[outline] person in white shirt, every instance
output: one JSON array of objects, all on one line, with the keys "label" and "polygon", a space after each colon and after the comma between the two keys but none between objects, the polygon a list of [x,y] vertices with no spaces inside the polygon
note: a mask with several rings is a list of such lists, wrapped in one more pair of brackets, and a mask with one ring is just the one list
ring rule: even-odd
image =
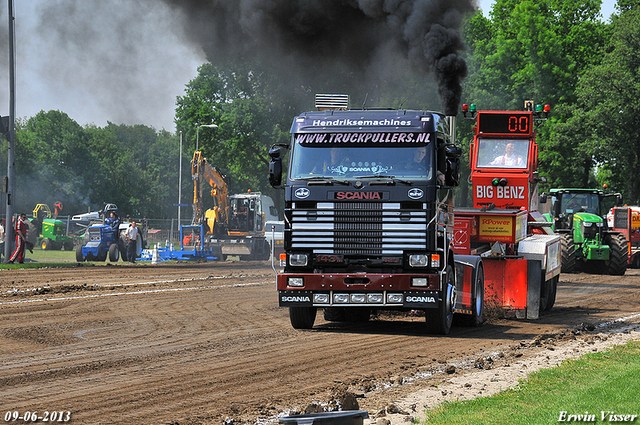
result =
[{"label": "person in white shirt", "polygon": [[5,233],[4,220],[3,218],[0,222],[0,257],[1,259],[4,254],[5,246]]},{"label": "person in white shirt", "polygon": [[137,248],[136,244],[138,233],[138,229],[135,220],[132,220],[130,225],[125,232],[126,237],[128,242],[127,249],[127,260],[132,263],[135,263],[136,254]]},{"label": "person in white shirt", "polygon": [[515,147],[513,143],[508,143],[505,148],[505,154],[497,157],[490,163],[490,165],[518,167],[524,167],[525,163],[521,157],[515,154]]}]

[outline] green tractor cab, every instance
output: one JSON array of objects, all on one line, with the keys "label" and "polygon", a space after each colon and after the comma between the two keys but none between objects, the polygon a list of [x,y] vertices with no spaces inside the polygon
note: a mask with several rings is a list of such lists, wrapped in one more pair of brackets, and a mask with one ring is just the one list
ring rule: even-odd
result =
[{"label": "green tractor cab", "polygon": [[594,273],[604,273],[614,275],[625,275],[627,266],[628,249],[625,237],[620,232],[608,230],[604,217],[608,209],[607,204],[622,204],[622,196],[618,193],[606,193],[600,190],[571,188],[572,189],[552,189],[548,194],[544,193],[540,196],[539,203],[543,206],[548,205],[547,211],[544,215],[546,220],[553,223],[552,229],[561,235],[562,241],[562,272],[567,273],[582,270]]}]

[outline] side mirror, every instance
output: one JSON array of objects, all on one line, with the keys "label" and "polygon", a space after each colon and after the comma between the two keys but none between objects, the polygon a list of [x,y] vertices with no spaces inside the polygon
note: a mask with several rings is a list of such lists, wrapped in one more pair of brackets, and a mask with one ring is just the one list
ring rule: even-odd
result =
[{"label": "side mirror", "polygon": [[446,170],[444,174],[445,184],[447,186],[453,187],[454,186],[458,186],[460,181],[460,158],[462,154],[462,149],[456,146],[450,145],[445,148],[446,160]]},{"label": "side mirror", "polygon": [[623,204],[623,199],[622,194],[617,194],[616,198],[616,202],[618,206],[624,205]]},{"label": "side mirror", "polygon": [[269,164],[269,182],[271,186],[275,188],[281,186],[282,180],[282,160],[280,157],[280,148],[277,146],[275,146],[270,149],[269,154],[271,160]]},{"label": "side mirror", "polygon": [[544,193],[539,196],[539,203],[546,203],[547,201],[547,195],[548,194]]}]

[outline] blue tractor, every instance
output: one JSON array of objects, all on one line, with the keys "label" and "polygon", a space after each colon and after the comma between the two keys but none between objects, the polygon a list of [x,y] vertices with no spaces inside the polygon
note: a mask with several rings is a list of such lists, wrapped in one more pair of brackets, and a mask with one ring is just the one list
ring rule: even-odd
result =
[{"label": "blue tractor", "polygon": [[95,224],[88,227],[85,236],[85,244],[76,248],[76,259],[78,262],[89,261],[106,261],[108,255],[110,262],[117,262],[120,256],[119,241],[119,234],[118,230],[109,225],[103,224]]}]

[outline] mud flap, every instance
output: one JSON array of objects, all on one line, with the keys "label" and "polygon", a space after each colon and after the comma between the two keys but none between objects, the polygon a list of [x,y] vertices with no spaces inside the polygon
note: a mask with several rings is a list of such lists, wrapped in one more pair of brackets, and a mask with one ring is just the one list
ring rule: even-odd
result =
[{"label": "mud flap", "polygon": [[[528,271],[527,272],[527,296],[526,319],[539,319],[541,286],[542,276],[541,262],[537,260],[527,260]],[[517,317],[524,320],[525,312],[521,310],[517,312]]]}]

